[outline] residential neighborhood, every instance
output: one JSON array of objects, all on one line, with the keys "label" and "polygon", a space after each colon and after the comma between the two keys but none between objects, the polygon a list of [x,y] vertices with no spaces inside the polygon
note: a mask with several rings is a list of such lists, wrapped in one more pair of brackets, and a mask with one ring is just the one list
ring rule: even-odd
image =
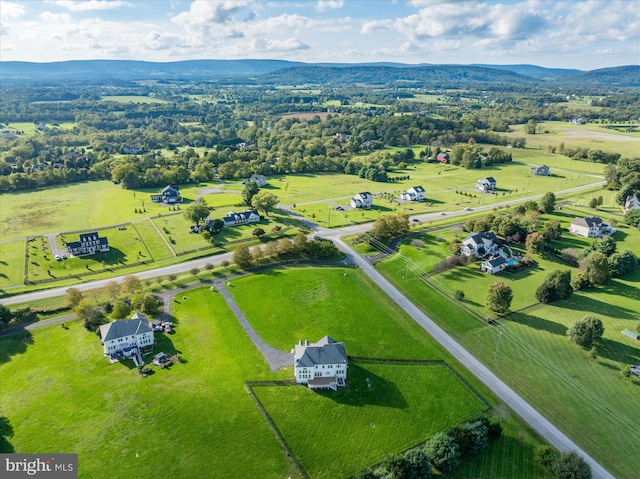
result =
[{"label": "residential neighborhood", "polygon": [[89,233],[80,233],[78,241],[69,242],[65,245],[69,253],[74,256],[80,256],[93,255],[97,253],[106,252],[110,250],[108,238],[104,237],[100,237],[98,232],[93,232]]},{"label": "residential neighborhood", "polygon": [[476,188],[481,191],[488,192],[492,191],[496,189],[497,182],[496,181],[493,177],[486,177],[488,178],[483,178],[476,181]]},{"label": "residential neighborhood", "polygon": [[151,202],[160,202],[166,204],[173,204],[177,203],[182,202],[182,198],[179,191],[179,187],[174,185],[168,185],[162,189],[160,194],[151,195]]},{"label": "residential neighborhood", "polygon": [[371,208],[373,205],[373,195],[369,192],[362,192],[355,195],[351,198],[350,204],[352,208]]},{"label": "residential neighborhood", "polygon": [[421,186],[415,186],[406,190],[401,196],[401,200],[406,201],[423,201],[425,198],[425,189]]},{"label": "residential neighborhood", "polygon": [[574,219],[569,228],[569,232],[576,235],[589,238],[600,238],[604,236],[613,235],[617,230],[608,224],[603,222],[601,218],[593,216],[595,217],[577,218]]},{"label": "residential neighborhood", "polygon": [[135,313],[129,320],[116,320],[100,326],[99,331],[104,351],[104,355],[109,357],[112,362],[116,362],[124,358],[136,357],[141,364],[142,358],[141,353],[143,349],[150,350],[154,344],[154,333],[148,318],[144,315],[140,313]]}]

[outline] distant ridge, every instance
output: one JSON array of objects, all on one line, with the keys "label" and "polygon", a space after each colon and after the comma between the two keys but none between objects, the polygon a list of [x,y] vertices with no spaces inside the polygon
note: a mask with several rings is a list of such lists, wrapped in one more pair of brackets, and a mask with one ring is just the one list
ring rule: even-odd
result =
[{"label": "distant ridge", "polygon": [[54,82],[62,81],[95,82],[112,80],[131,81],[152,79],[174,81],[235,79],[260,83],[295,84],[311,83],[336,85],[353,83],[384,84],[399,82],[409,82],[435,85],[468,82],[490,82],[527,85],[550,83],[557,84],[629,86],[640,86],[640,66],[634,65],[587,71],[569,69],[547,68],[526,64],[504,65],[477,64],[471,65],[410,64],[389,62],[353,63],[308,63],[279,60],[242,59],[238,60],[193,60],[173,62],[151,62],[131,60],[84,60],[44,63],[20,62],[16,61],[0,62],[0,80],[13,81]]}]

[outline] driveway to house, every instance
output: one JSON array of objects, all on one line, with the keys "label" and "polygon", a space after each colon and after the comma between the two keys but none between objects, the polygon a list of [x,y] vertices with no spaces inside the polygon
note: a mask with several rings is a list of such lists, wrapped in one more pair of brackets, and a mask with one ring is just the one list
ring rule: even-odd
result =
[{"label": "driveway to house", "polygon": [[590,465],[595,479],[615,479],[611,474],[523,399],[477,359],[457,342],[416,306],[410,301],[372,266],[370,262],[355,253],[339,238],[333,240],[339,249],[390,297],[429,334],[436,340],[465,367],[496,394],[500,399],[552,445],[560,451],[577,451]]},{"label": "driveway to house", "polygon": [[58,247],[57,245],[56,238],[59,234],[60,233],[51,233],[44,235],[47,237],[49,245],[51,252],[51,253],[55,258],[55,255],[62,256],[64,253],[66,256],[67,252],[66,249]]}]

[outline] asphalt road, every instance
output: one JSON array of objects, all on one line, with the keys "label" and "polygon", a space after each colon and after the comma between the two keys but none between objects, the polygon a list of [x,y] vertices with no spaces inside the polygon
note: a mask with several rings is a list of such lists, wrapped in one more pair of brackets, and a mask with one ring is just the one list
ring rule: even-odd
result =
[{"label": "asphalt road", "polygon": [[334,241],[340,250],[388,295],[428,333],[473,374],[488,387],[508,406],[552,445],[560,451],[575,451],[583,457],[590,465],[595,479],[616,479],[612,475],[515,392],[443,330],[432,320],[411,302],[373,267],[367,260],[356,254],[342,241],[338,239]]}]

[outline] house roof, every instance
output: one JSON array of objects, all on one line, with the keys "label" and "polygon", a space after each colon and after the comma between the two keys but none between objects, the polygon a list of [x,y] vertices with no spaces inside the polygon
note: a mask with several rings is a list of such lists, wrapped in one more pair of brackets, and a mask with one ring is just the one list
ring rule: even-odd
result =
[{"label": "house roof", "polygon": [[424,188],[421,186],[415,186],[410,188],[406,191],[410,192],[412,191],[418,193],[425,192]]},{"label": "house roof", "polygon": [[491,183],[496,183],[496,180],[492,177],[488,177],[478,180],[481,181],[485,181]]},{"label": "house roof", "polygon": [[222,219],[226,222],[232,221],[233,222],[245,219],[247,220],[253,215],[257,215],[259,216],[257,212],[253,210],[248,210],[250,211],[245,211],[240,213],[236,213],[230,210]]},{"label": "house roof", "polygon": [[372,196],[370,192],[361,192],[357,194],[353,197],[359,197],[362,199],[364,199]]},{"label": "house roof", "polygon": [[148,319],[145,315],[135,313],[131,320],[117,320],[107,324],[100,326],[100,332],[103,342],[112,340],[127,336],[139,335],[140,334],[153,332]]},{"label": "house roof", "polygon": [[464,240],[463,244],[467,245],[471,244],[476,248],[481,245],[485,246],[489,246],[494,243],[499,241],[496,235],[492,232],[486,232],[482,233],[471,235]]},{"label": "house roof", "polygon": [[602,220],[600,218],[596,217],[587,217],[585,218],[575,218],[572,223],[572,225],[580,226],[585,227],[591,228],[592,227],[598,227],[602,224]]},{"label": "house roof", "polygon": [[326,336],[315,343],[301,342],[295,346],[294,353],[294,363],[295,367],[313,367],[316,365],[339,364],[347,364],[348,361],[344,343],[335,341],[331,336]]},{"label": "house roof", "polygon": [[501,265],[506,263],[507,261],[506,259],[501,256],[486,261],[482,264],[487,264],[494,268]]},{"label": "house roof", "polygon": [[637,196],[633,195],[631,195],[626,198],[625,205],[625,210],[634,209],[639,209],[640,207],[640,201]]}]

